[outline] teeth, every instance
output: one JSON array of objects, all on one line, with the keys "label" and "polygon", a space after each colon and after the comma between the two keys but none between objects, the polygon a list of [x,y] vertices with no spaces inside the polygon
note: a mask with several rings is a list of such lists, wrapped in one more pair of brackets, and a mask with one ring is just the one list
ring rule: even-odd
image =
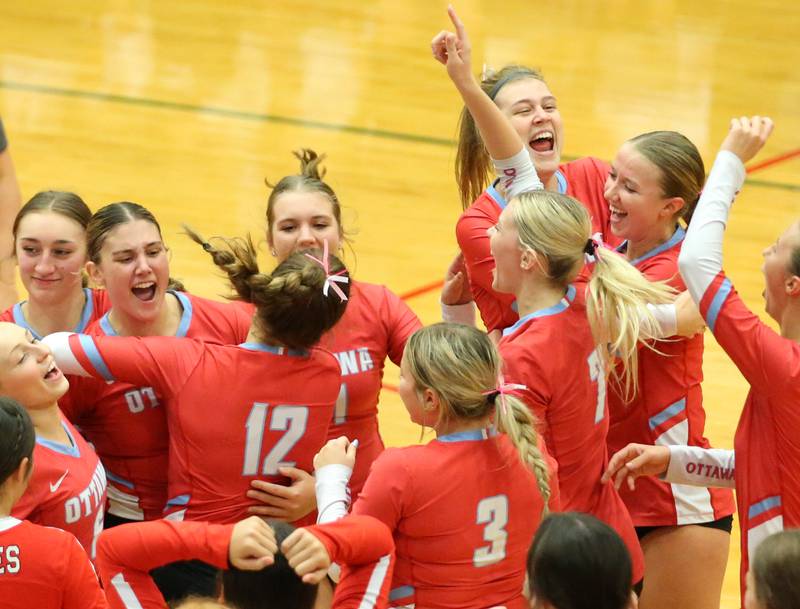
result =
[{"label": "teeth", "polygon": [[613,213],[620,215],[627,215],[627,213],[618,208],[613,206],[609,206],[610,211]]},{"label": "teeth", "polygon": [[544,139],[554,139],[554,134],[550,131],[545,131],[535,135],[532,139],[533,139],[533,141]]},{"label": "teeth", "polygon": [[146,289],[151,287],[155,285],[155,283],[153,282],[146,282],[144,283],[135,284],[132,288],[141,289]]}]

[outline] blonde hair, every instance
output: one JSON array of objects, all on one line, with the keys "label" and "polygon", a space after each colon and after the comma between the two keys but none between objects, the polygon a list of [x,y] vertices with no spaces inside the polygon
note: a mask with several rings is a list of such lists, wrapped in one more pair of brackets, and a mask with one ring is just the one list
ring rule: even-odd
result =
[{"label": "blonde hair", "polygon": [[[305,349],[319,342],[322,334],[333,327],[343,315],[347,303],[339,297],[332,288],[327,295],[322,292],[327,277],[322,267],[303,252],[294,253],[276,267],[271,274],[260,273],[256,257],[256,250],[249,236],[245,239],[216,238],[223,243],[223,248],[214,247],[197,233],[184,224],[185,233],[210,254],[215,264],[226,273],[240,300],[254,304],[256,308],[254,320],[258,329],[267,337],[273,338],[288,348]],[[342,262],[331,254],[328,259],[331,273],[348,277],[347,270]],[[315,248],[306,252],[321,261],[323,253]],[[349,283],[337,283],[345,295],[349,294]]]},{"label": "blonde hair", "polygon": [[[586,293],[587,314],[599,356],[606,374],[612,374],[626,399],[630,400],[637,390],[638,368],[638,342],[661,337],[659,324],[646,305],[673,302],[675,293],[666,283],[649,281],[634,267],[613,251],[598,246],[594,254],[596,262]],[[583,205],[571,197],[550,191],[533,191],[520,194],[513,202],[512,211],[522,247],[534,251],[544,262],[543,269],[553,286],[565,287],[576,278],[585,263],[584,254],[591,235],[591,223],[587,211]],[[612,365],[616,357],[624,364],[621,373]]]},{"label": "blonde hair", "polygon": [[534,426],[533,414],[519,399],[506,395],[506,408],[494,408],[497,396],[494,392],[501,366],[501,359],[495,346],[486,334],[472,327],[453,323],[438,323],[420,329],[410,337],[405,347],[404,356],[419,395],[428,388],[436,393],[440,402],[440,417],[438,423],[452,419],[471,420],[483,418],[493,413],[497,429],[507,435],[517,450],[522,460],[535,475],[546,513],[550,494],[547,464],[538,447],[539,438]]},{"label": "blonde hair", "polygon": [[[458,128],[459,132],[455,167],[455,171],[462,207],[465,211],[484,190],[493,174],[491,159],[482,139],[473,117],[465,105],[460,115]],[[493,101],[506,84],[526,79],[532,79],[545,82],[543,76],[538,70],[520,65],[507,65],[497,72],[491,71],[481,77],[481,88]]]}]

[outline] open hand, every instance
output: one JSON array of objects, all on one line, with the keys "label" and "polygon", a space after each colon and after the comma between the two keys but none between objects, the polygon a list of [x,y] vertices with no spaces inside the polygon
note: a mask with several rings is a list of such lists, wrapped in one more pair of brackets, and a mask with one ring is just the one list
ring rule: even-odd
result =
[{"label": "open hand", "polygon": [[746,163],[754,157],[762,148],[772,132],[774,125],[771,119],[767,117],[753,116],[732,119],[729,133],[719,149],[731,151],[739,157],[742,163]]}]

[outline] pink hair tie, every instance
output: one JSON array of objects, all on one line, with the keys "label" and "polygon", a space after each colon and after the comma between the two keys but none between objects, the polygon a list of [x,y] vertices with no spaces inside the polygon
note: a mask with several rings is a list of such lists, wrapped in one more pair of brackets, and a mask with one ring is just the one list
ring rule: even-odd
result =
[{"label": "pink hair tie", "polygon": [[602,233],[597,232],[589,237],[584,248],[585,262],[588,264],[595,262],[596,254],[597,249],[602,248],[610,249],[608,245],[602,240]]},{"label": "pink hair tie", "polygon": [[323,287],[323,293],[327,298],[330,287],[338,295],[341,301],[347,301],[348,297],[336,283],[349,283],[349,278],[342,276],[345,272],[344,269],[336,273],[330,273],[329,254],[329,249],[328,240],[323,240],[323,257],[322,261],[311,254],[306,252],[304,255],[320,265],[325,273],[326,277]]},{"label": "pink hair tie", "polygon": [[507,413],[506,395],[512,395],[518,391],[527,389],[527,385],[512,383],[506,383],[501,372],[497,379],[497,385],[494,389],[482,392],[482,395],[491,396],[491,400],[493,403],[498,395],[500,398],[500,404],[504,415]]}]

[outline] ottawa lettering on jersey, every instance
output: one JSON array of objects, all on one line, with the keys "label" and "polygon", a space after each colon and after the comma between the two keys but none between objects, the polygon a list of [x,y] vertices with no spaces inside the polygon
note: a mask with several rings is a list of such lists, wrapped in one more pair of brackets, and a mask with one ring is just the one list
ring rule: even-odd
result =
[{"label": "ottawa lettering on jersey", "polygon": [[9,574],[15,574],[20,571],[21,565],[19,558],[20,550],[18,546],[14,545],[10,545],[8,546],[0,546],[0,575]]},{"label": "ottawa lettering on jersey", "polygon": [[694,475],[703,476],[707,478],[713,478],[721,480],[734,480],[735,468],[725,468],[714,465],[704,464],[697,462],[688,462],[685,467],[687,473]]},{"label": "ottawa lettering on jersey", "polygon": [[341,366],[341,375],[346,376],[352,374],[356,374],[374,369],[374,363],[369,351],[366,347],[362,347],[355,349],[334,354]]},{"label": "ottawa lettering on jersey", "polygon": [[72,497],[65,502],[65,517],[66,523],[71,524],[76,522],[82,517],[90,516],[99,507],[104,510],[104,504],[103,499],[106,488],[106,479],[105,472],[101,464],[98,464],[93,475],[91,482],[79,495]]},{"label": "ottawa lettering on jersey", "polygon": [[510,190],[510,189],[514,182],[517,177],[517,172],[515,168],[507,168],[503,170],[502,184],[506,191]]}]

